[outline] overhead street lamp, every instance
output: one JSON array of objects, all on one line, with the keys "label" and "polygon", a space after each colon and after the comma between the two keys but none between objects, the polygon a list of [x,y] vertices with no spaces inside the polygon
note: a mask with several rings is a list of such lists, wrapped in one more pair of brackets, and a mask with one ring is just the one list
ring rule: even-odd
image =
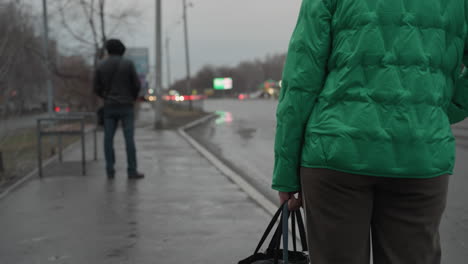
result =
[{"label": "overhead street lamp", "polygon": [[47,110],[50,115],[54,114],[53,113],[53,85],[49,68],[50,64],[49,45],[49,37],[48,20],[47,1],[43,0],[43,49],[46,68],[46,74],[47,98]]},{"label": "overhead street lamp", "polygon": [[[161,0],[155,0],[155,69],[155,79],[157,99],[155,103],[155,127],[158,128],[162,126],[162,103],[161,105],[162,97],[162,31],[161,33],[162,23]],[[188,34],[187,15],[187,7],[191,7],[192,5],[190,2],[188,5],[186,0],[182,0],[183,8],[184,33],[185,39],[186,60],[187,80],[187,84],[186,91],[187,95],[191,95],[191,86],[190,63]],[[166,43],[168,55],[168,82],[170,85],[170,64],[169,45],[169,41],[170,40],[166,39]],[[192,101],[189,101],[189,105],[190,111],[192,108]]]},{"label": "overhead street lamp", "polygon": [[168,90],[171,86],[172,80],[171,73],[171,69],[170,52],[170,40],[169,36],[166,36],[166,63],[167,83],[167,88]]},{"label": "overhead street lamp", "polygon": [[166,38],[165,42],[166,50],[166,71],[167,77],[166,75],[167,81],[166,79],[167,84],[167,88],[170,88],[172,83],[171,68],[171,64],[170,47],[171,35],[173,31],[176,27],[177,26],[181,24],[181,20],[179,20],[174,23],[166,29]]},{"label": "overhead street lamp", "polygon": [[155,3],[155,90],[157,98],[154,104],[155,118],[155,122],[154,124],[155,128],[162,128],[162,77],[162,19],[161,4],[161,0],[156,0]]},{"label": "overhead street lamp", "polygon": [[[189,43],[188,36],[188,32],[187,11],[187,7],[189,7],[186,0],[182,0],[183,2],[183,11],[184,29],[186,57],[186,72],[187,74],[186,79],[187,77],[186,84],[186,91],[187,95],[191,95],[191,83],[190,62]],[[189,104],[189,109],[192,110],[192,102],[190,99]],[[190,4],[189,3],[190,7],[192,6],[191,2]]]}]

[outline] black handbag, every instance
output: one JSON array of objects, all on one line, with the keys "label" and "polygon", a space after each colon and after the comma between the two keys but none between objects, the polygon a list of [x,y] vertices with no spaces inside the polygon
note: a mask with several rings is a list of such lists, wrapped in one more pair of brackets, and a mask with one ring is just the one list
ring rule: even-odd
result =
[{"label": "black handbag", "polygon": [[[307,250],[307,246],[304,223],[300,210],[289,212],[287,202],[278,209],[278,210],[273,217],[252,256],[238,262],[238,264],[308,264],[309,262],[307,254],[305,253]],[[273,228],[278,221],[279,219],[279,223],[272,237],[269,245],[267,249],[264,253],[259,253],[260,249],[268,236],[269,236]],[[288,251],[288,238],[289,240],[288,231],[288,224],[290,215],[291,219],[293,251]],[[296,245],[296,220],[301,241],[302,251],[298,251]],[[283,249],[280,249],[281,239],[283,243]]]}]

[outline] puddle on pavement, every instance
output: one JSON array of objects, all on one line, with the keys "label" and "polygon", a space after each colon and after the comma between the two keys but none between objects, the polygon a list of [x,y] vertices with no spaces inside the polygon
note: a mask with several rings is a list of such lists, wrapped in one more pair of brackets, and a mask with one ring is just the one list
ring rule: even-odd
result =
[{"label": "puddle on pavement", "polygon": [[233,116],[231,112],[220,111],[216,111],[216,113],[218,116],[218,117],[215,121],[216,124],[219,125],[225,124],[228,123],[232,123],[233,121]]},{"label": "puddle on pavement", "polygon": [[252,128],[242,128],[244,129],[239,129],[237,132],[243,139],[248,140],[252,139],[254,137],[257,130],[258,129]]}]

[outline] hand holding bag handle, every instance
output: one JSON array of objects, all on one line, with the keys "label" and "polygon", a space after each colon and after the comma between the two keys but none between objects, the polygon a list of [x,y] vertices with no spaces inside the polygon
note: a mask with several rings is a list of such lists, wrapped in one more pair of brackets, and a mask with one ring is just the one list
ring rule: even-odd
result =
[{"label": "hand holding bag handle", "polygon": [[[296,245],[296,221],[297,221],[300,238],[302,243],[303,251],[306,251],[307,247],[305,236],[304,228],[300,210],[289,212],[288,207],[286,202],[277,210],[269,224],[252,256],[240,262],[251,263],[255,262],[256,256],[258,257],[259,252],[265,241],[275,226],[279,219],[279,223],[268,246],[266,253],[275,264],[278,264],[281,253],[283,260],[283,264],[289,263],[288,241],[289,237],[288,236],[288,221],[290,214],[292,217],[292,226],[293,232],[292,234],[293,238],[294,252],[297,252]],[[283,250],[280,252],[280,246],[283,239]],[[285,233],[283,236],[283,229]]]},{"label": "hand holding bag handle", "polygon": [[[289,211],[287,202],[280,207],[281,212],[282,210],[281,217],[282,215],[278,228],[279,232],[273,237],[272,242],[276,243],[275,247],[274,264],[278,264],[279,258],[278,254],[280,250],[281,238],[282,236],[283,244],[283,252],[282,256],[283,260],[283,264],[288,264],[288,257],[289,253],[288,249],[289,243],[288,244],[289,235],[288,237],[289,230],[288,226],[290,213]],[[296,212],[292,212],[293,214]],[[295,238],[295,233],[294,236]]]},{"label": "hand holding bag handle", "polygon": [[[284,203],[277,211],[270,222],[259,243],[256,249],[255,250],[254,254],[257,254],[268,236],[273,228],[278,219],[282,212],[284,205]],[[279,231],[279,226],[278,228],[275,232],[275,237]],[[273,243],[273,238],[272,241]],[[270,245],[271,247],[271,242]]]},{"label": "hand holding bag handle", "polygon": [[288,232],[289,232],[288,223],[289,216],[291,213],[292,221],[292,233],[294,252],[298,251],[297,250],[296,245],[296,231],[295,233],[296,227],[296,217],[299,229],[299,234],[301,239],[302,249],[303,251],[307,251],[307,245],[304,225],[301,214],[300,210],[289,212],[288,207],[286,202],[280,209],[282,210],[282,217],[280,221],[278,236],[274,237],[273,240],[276,240],[276,249],[275,253],[274,264],[278,264],[278,259],[279,259],[277,255],[279,251],[280,246],[281,234],[283,238],[283,264],[289,264],[289,251],[288,249],[289,245],[288,241],[289,237]]}]

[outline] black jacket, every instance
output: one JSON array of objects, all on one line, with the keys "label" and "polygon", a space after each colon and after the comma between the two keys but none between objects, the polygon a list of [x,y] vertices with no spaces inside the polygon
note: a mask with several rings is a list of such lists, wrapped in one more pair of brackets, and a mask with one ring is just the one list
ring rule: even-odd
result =
[{"label": "black jacket", "polygon": [[113,104],[124,105],[133,104],[137,98],[141,88],[141,84],[135,69],[133,62],[125,58],[118,56],[111,56],[99,63],[94,76],[94,91],[99,97],[103,98],[106,105]]}]

